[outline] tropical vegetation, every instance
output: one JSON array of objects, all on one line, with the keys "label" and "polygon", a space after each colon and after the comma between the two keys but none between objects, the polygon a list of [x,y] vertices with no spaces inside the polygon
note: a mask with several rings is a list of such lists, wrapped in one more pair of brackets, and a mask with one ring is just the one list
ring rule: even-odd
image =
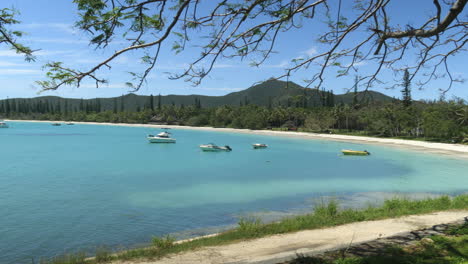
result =
[{"label": "tropical vegetation", "polygon": [[402,91],[402,100],[395,99],[376,92],[352,92],[342,95],[336,95],[331,91],[307,89],[294,84],[271,80],[243,91],[219,97],[201,96],[138,96],[132,94],[115,98],[79,99],[69,99],[54,97],[43,97],[28,99],[8,99],[0,101],[0,117],[12,119],[56,120],[92,122],[128,123],[150,123],[176,125],[222,127],[249,129],[293,130],[326,133],[338,133],[385,137],[393,137],[463,143],[468,142],[468,106],[464,100],[457,98],[451,100],[417,101],[412,100],[408,82]]}]

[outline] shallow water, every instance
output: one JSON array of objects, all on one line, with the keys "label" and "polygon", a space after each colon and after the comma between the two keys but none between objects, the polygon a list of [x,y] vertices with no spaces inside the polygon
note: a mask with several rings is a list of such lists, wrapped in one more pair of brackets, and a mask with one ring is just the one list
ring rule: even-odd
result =
[{"label": "shallow water", "polygon": [[[51,256],[75,250],[92,250],[101,245],[128,246],[148,242],[152,236],[173,233],[195,235],[216,230],[212,228],[235,224],[239,215],[260,212],[273,218],[299,211],[309,210],[312,199],[324,196],[335,196],[353,202],[354,206],[385,197],[386,193],[413,194],[417,193],[456,194],[468,191],[468,162],[464,160],[412,151],[373,145],[243,134],[176,129],[170,130],[177,139],[177,144],[148,144],[144,136],[158,132],[152,128],[80,125],[54,127],[47,123],[10,122],[10,129],[0,129],[1,154],[0,189],[0,263],[31,263],[31,257]],[[209,142],[231,146],[234,150],[229,153],[203,153],[197,145]],[[342,148],[366,149],[373,154],[368,157],[352,157],[339,155]],[[269,149],[253,150],[249,144],[258,142],[270,145]]]}]

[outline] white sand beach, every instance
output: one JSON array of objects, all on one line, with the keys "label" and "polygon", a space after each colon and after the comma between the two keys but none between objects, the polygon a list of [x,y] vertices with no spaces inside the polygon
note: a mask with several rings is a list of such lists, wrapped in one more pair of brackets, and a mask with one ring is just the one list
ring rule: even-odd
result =
[{"label": "white sand beach", "polygon": [[[211,131],[237,133],[252,134],[274,136],[290,137],[317,140],[328,140],[344,142],[368,144],[374,144],[402,148],[451,156],[461,158],[468,159],[468,145],[430,142],[422,141],[398,139],[379,138],[375,137],[356,136],[333,134],[324,134],[303,132],[283,131],[261,130],[238,129],[228,128],[198,127],[170,125],[138,124],[116,123],[81,122],[72,122],[78,124],[101,125],[137,127],[143,127],[159,129],[164,128]],[[4,121],[23,122],[35,122],[56,123],[54,122],[64,123],[68,121],[48,121],[26,120],[6,120]]]}]

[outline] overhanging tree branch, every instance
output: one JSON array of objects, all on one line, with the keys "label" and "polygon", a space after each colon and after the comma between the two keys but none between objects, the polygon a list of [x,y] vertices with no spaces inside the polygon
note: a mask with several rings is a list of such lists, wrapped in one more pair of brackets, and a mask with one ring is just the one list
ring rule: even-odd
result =
[{"label": "overhanging tree branch", "polygon": [[[411,72],[411,81],[418,76],[436,78],[442,69],[450,83],[457,80],[448,72],[448,67],[440,68],[451,56],[465,51],[464,42],[468,33],[468,23],[462,15],[468,0],[457,0],[452,2],[433,0],[434,16],[429,17],[418,29],[408,25],[404,28],[391,25],[390,0],[359,0],[345,1],[347,13],[341,11],[345,9],[331,0],[255,0],[249,1],[227,0],[212,0],[207,7],[205,2],[197,0],[75,0],[81,17],[77,24],[82,30],[91,34],[91,44],[99,48],[106,48],[115,40],[127,41],[128,46],[115,52],[101,62],[84,71],[75,70],[56,63],[49,63],[46,67],[49,71],[47,80],[38,82],[44,90],[54,90],[64,85],[79,86],[83,79],[88,77],[95,81],[97,86],[106,81],[99,77],[99,72],[104,66],[109,68],[116,58],[132,51],[142,51],[145,55],[141,57],[146,68],[140,73],[130,73],[136,84],[131,84],[132,89],[137,90],[144,84],[149,73],[158,67],[158,58],[161,48],[173,40],[172,49],[177,54],[183,52],[189,43],[195,43],[200,52],[183,71],[170,75],[169,79],[182,79],[197,85],[210,74],[220,60],[233,59],[252,59],[252,66],[260,66],[269,59],[275,48],[278,39],[287,31],[299,28],[306,23],[319,23],[326,18],[327,30],[318,34],[320,53],[307,57],[293,58],[283,74],[275,78],[287,78],[299,70],[310,70],[311,76],[307,82],[309,86],[320,87],[335,68],[337,77],[341,77],[357,70],[358,66],[367,63],[375,64],[374,71],[367,75],[361,75],[360,81],[367,89],[373,85],[382,83],[379,77],[383,71],[390,70],[399,73],[405,68]],[[407,56],[415,56],[417,62],[408,66]],[[448,9],[446,16],[441,18],[442,10]],[[350,43],[358,35],[361,41]],[[428,82],[422,81],[420,88]],[[439,49],[447,49],[442,54]]]}]

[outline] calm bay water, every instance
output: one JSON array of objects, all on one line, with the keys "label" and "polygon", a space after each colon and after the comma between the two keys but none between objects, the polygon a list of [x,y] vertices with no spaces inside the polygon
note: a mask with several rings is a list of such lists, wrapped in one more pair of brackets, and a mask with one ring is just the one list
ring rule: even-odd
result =
[{"label": "calm bay water", "polygon": [[[148,144],[144,136],[154,134],[157,130],[149,128],[84,125],[54,127],[47,123],[10,122],[10,129],[0,129],[0,263],[31,263],[31,257],[49,256],[77,250],[92,250],[101,245],[128,246],[148,242],[152,236],[235,224],[239,215],[255,212],[287,212],[310,207],[310,198],[324,196],[352,197],[396,192],[407,193],[435,193],[456,194],[468,191],[468,162],[464,160],[406,150],[371,145],[218,132],[172,129],[177,144]],[[231,146],[234,150],[229,153],[202,153],[197,145],[210,142]],[[367,157],[343,157],[338,151],[343,148],[366,149],[374,155]],[[272,147],[262,150],[253,150],[249,144],[257,142],[266,143]]]}]

